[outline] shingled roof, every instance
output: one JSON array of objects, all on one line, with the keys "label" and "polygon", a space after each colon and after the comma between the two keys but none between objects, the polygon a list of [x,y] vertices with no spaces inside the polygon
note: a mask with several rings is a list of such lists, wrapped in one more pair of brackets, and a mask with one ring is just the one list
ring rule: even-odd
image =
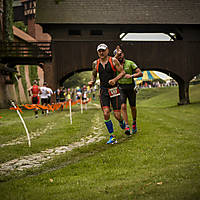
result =
[{"label": "shingled roof", "polygon": [[36,15],[36,19],[37,23],[44,24],[54,23],[61,24],[200,24],[200,0],[63,0],[57,5],[55,0],[38,0],[37,3]]}]

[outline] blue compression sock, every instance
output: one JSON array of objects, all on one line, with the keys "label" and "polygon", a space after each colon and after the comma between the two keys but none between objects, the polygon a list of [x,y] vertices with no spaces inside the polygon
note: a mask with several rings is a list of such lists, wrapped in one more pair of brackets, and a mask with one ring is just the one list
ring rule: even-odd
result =
[{"label": "blue compression sock", "polygon": [[111,120],[104,120],[105,123],[108,131],[110,134],[113,134],[113,124]]}]

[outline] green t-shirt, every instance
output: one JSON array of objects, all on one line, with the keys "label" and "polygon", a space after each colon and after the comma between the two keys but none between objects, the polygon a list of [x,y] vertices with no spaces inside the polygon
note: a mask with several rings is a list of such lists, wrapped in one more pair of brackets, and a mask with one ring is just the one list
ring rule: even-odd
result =
[{"label": "green t-shirt", "polygon": [[[137,65],[135,64],[136,63],[130,60],[126,60],[125,58],[124,68],[124,72],[125,70],[126,74],[128,74],[132,75],[136,69],[137,67]],[[132,79],[134,78],[128,78],[130,79],[124,78],[120,78],[122,79],[118,80],[118,83],[121,84],[132,84],[134,80]]]}]

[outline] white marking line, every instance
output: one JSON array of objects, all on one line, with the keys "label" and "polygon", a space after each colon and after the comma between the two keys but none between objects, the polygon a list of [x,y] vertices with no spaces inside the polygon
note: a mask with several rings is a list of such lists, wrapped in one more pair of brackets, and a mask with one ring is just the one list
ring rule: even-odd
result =
[{"label": "white marking line", "polygon": [[[33,132],[33,130],[30,134],[30,139],[32,139],[36,137],[38,137],[43,134],[44,134],[55,126],[55,123],[48,123],[46,127],[42,130],[41,129],[37,129],[37,130]],[[17,138],[4,144],[1,144],[0,147],[10,146],[20,144],[26,143],[25,138],[26,137],[21,137]]]},{"label": "white marking line", "polygon": [[47,149],[38,153],[28,156],[24,156],[18,159],[15,159],[7,162],[0,165],[0,173],[6,175],[8,172],[16,170],[18,171],[22,171],[25,169],[27,169],[41,166],[43,164],[47,161],[51,159],[53,159],[54,156],[57,156],[65,153],[79,147],[88,145],[91,143],[98,142],[106,138],[105,136],[101,136],[101,133],[94,133],[94,134],[87,137],[86,138],[82,138],[79,142],[75,142],[67,146],[63,146],[57,147],[51,149]]}]

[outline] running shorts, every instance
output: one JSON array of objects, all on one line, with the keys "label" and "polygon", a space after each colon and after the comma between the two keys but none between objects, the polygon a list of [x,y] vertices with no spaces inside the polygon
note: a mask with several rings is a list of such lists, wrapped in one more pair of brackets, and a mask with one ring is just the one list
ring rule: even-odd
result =
[{"label": "running shorts", "polygon": [[136,105],[136,94],[134,89],[134,85],[132,84],[119,84],[120,96],[121,105],[122,104],[126,104],[127,99],[127,97],[130,105],[131,106],[135,107]]},{"label": "running shorts", "polygon": [[48,97],[48,104],[51,104],[51,97]]},{"label": "running shorts", "polygon": [[101,108],[104,109],[104,107],[109,107],[110,109],[110,104],[111,104],[114,111],[119,111],[121,110],[120,97],[121,96],[112,97],[112,99],[109,95],[108,90],[107,88],[100,88],[100,98]]},{"label": "running shorts", "polygon": [[48,104],[48,98],[41,98],[41,104],[43,105],[44,104]]},{"label": "running shorts", "polygon": [[32,99],[32,104],[39,104],[39,96],[33,96]]}]

